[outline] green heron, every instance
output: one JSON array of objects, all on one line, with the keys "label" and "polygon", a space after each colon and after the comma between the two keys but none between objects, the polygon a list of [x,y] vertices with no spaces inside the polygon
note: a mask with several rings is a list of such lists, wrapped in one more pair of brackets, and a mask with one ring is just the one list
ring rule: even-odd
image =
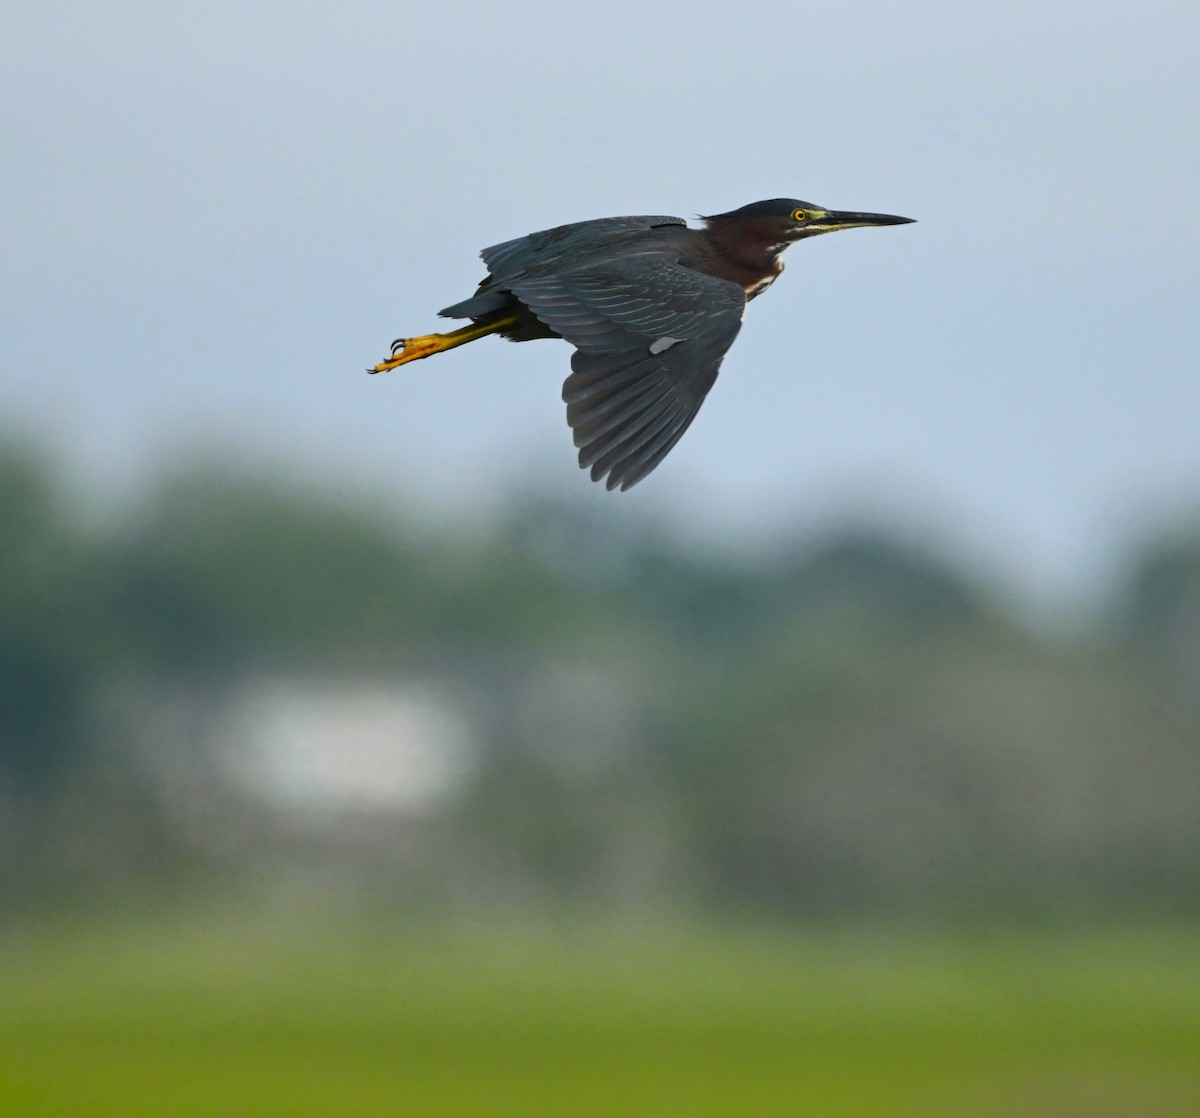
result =
[{"label": "green heron", "polygon": [[702,219],[703,228],[690,229],[682,218],[663,216],[613,217],[565,225],[492,246],[480,253],[489,273],[472,296],[439,312],[442,317],[472,321],[456,331],[395,340],[390,357],[368,371],[376,374],[495,333],[512,341],[562,337],[576,348],[562,394],[582,466],[610,489],[628,489],[655,469],[687,429],[716,378],[719,366],[739,330],[746,303],[764,291],[784,269],[781,253],[792,243],[815,235],[851,228],[905,224],[915,219],[881,214],[833,211],[794,199],[772,199]]}]

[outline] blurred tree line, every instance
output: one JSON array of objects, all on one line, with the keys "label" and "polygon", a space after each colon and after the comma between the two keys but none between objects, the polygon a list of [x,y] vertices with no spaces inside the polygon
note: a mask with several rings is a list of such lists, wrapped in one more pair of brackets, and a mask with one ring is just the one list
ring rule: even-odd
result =
[{"label": "blurred tree line", "polygon": [[[1200,898],[1200,528],[1145,540],[1083,634],[1034,630],[990,588],[940,558],[880,532],[849,530],[738,558],[699,551],[588,490],[574,503],[534,496],[516,500],[488,526],[456,531],[264,476],[210,469],[168,478],[134,508],[96,522],[71,511],[71,489],[39,455],[10,444],[0,454],[0,883],[9,914],[78,894],[300,882],[368,892],[383,906],[662,906],[785,917],[888,911],[939,915],[1194,911]],[[242,744],[221,728],[230,703],[258,678],[432,680],[453,697],[472,725],[473,761],[450,792],[425,811],[308,816],[257,798],[217,763]]]}]

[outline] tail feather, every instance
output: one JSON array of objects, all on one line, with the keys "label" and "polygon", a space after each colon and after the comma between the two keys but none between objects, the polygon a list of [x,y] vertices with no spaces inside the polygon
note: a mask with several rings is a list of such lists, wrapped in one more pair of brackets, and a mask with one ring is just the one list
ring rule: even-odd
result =
[{"label": "tail feather", "polygon": [[486,290],[477,293],[471,297],[438,311],[439,316],[453,319],[476,318],[509,308],[512,303],[512,297],[509,292],[501,290]]}]

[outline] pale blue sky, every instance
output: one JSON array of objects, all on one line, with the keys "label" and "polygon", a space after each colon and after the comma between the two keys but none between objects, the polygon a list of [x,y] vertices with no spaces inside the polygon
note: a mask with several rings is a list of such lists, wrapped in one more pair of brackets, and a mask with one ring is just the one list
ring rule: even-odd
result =
[{"label": "pale blue sky", "polygon": [[[1036,593],[1081,590],[1103,573],[1129,523],[1200,504],[1200,66],[1200,11],[1194,3],[917,3],[772,4],[343,4],[332,5],[8,4],[0,37],[0,134],[7,157],[0,181],[0,406],[7,426],[47,433],[102,485],[128,486],[196,443],[257,450],[320,475],[478,511],[529,472],[586,500],[627,502],[708,535],[766,537],[850,505],[932,534]],[[570,352],[564,344],[485,341],[379,379],[362,374],[396,336],[436,328],[435,310],[473,291],[480,247],[555,223],[611,214],[716,212],[775,195],[914,216],[919,225],[826,237],[788,252],[786,276],[755,304],[698,421],[656,474],[627,495],[607,494],[578,471],[558,392]]]}]

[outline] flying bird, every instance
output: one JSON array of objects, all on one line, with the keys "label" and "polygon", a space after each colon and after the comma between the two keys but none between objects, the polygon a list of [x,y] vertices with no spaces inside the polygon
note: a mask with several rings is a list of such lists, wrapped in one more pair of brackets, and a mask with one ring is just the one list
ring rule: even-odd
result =
[{"label": "flying bird", "polygon": [[915,219],[882,214],[829,210],[797,199],[771,199],[701,219],[704,226],[691,229],[683,218],[667,216],[611,217],[564,225],[491,246],[480,254],[489,272],[472,296],[440,311],[440,316],[472,322],[452,332],[396,339],[389,357],[368,371],[376,374],[493,334],[517,341],[562,337],[575,348],[562,393],[581,466],[610,489],[629,489],[657,467],[691,424],[740,328],[746,304],[768,288],[783,270],[782,252],[796,241],[838,230],[909,223]]}]

